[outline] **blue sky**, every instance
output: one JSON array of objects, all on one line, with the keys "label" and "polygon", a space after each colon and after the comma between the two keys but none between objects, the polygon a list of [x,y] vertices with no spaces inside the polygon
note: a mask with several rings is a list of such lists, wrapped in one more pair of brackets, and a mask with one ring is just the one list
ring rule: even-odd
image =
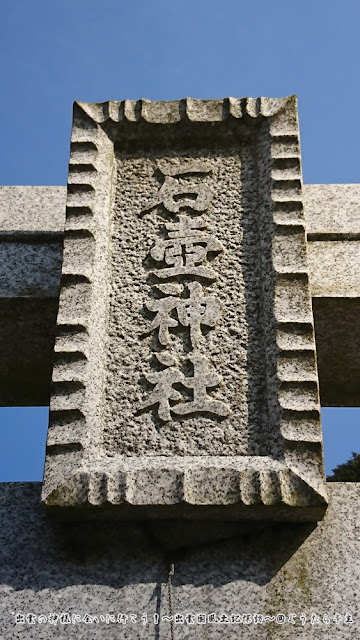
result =
[{"label": "blue sky", "polygon": [[[73,100],[94,101],[129,98],[176,99],[184,97],[215,98],[226,96],[282,96],[297,93],[299,104],[304,183],[360,183],[358,151],[360,147],[359,106],[360,3],[356,0],[221,0],[150,0],[141,0],[131,3],[120,0],[12,0],[2,5],[0,25],[0,47],[2,99],[0,105],[0,138],[2,143],[0,183],[4,185],[66,185]],[[0,481],[41,480],[47,415],[47,409],[13,409],[0,409]],[[359,451],[359,409],[326,410],[323,414],[327,471],[348,458],[353,450]]]}]

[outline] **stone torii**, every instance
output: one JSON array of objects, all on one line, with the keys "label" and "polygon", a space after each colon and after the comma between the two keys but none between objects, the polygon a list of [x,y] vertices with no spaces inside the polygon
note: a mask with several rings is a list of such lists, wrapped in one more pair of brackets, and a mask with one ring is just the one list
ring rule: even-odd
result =
[{"label": "stone torii", "polygon": [[225,625],[230,638],[296,638],[301,626],[314,638],[343,638],[360,626],[357,596],[360,579],[359,550],[359,483],[325,483],[319,406],[360,406],[360,254],[360,185],[302,185],[296,97],[275,99],[184,100],[172,102],[126,101],[97,104],[75,103],[68,187],[0,187],[0,243],[2,274],[0,282],[1,340],[0,398],[2,406],[51,405],[44,483],[5,484],[1,488],[5,568],[1,616],[9,639],[41,625],[46,638],[54,637],[63,623],[78,638],[85,638],[90,624],[96,638],[121,632],[128,638],[219,638]]}]

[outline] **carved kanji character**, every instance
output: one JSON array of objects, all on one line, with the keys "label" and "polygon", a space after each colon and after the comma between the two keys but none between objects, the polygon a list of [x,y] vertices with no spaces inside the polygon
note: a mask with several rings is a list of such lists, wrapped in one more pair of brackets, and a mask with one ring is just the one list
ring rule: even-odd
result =
[{"label": "carved kanji character", "polygon": [[196,211],[205,211],[211,201],[212,195],[206,184],[198,183],[194,181],[190,183],[179,182],[176,178],[190,174],[207,174],[212,171],[212,167],[209,162],[194,161],[192,162],[184,162],[180,164],[164,166],[159,168],[164,177],[164,181],[158,193],[149,204],[148,209],[150,209],[161,204],[171,213],[177,213],[183,208],[188,207]]},{"label": "carved kanji character", "polygon": [[182,384],[188,388],[193,389],[193,401],[186,403],[180,403],[172,407],[172,411],[179,415],[187,415],[196,412],[206,412],[221,416],[227,416],[230,411],[229,407],[222,402],[214,399],[209,396],[207,392],[207,387],[215,387],[220,383],[221,379],[217,374],[208,372],[208,359],[201,354],[195,352],[189,355],[188,359],[192,362],[194,370],[192,377],[187,377],[182,380]]},{"label": "carved kanji character", "polygon": [[[149,331],[159,328],[159,342],[165,347],[170,341],[169,327],[175,327],[179,325],[176,319],[170,317],[170,313],[177,308],[178,300],[174,295],[171,295],[165,298],[156,299],[145,303],[147,308],[151,311],[157,314],[149,327]],[[163,285],[157,285],[157,289],[166,294],[175,294],[177,297],[182,291],[182,286],[175,284],[165,284]]]},{"label": "carved kanji character", "polygon": [[197,346],[202,336],[201,329],[201,325],[205,325],[210,327],[214,327],[219,317],[220,311],[220,302],[213,296],[204,296],[202,286],[197,281],[186,285],[190,292],[189,298],[178,301],[177,309],[179,320],[184,327],[190,326],[190,338],[193,349]]},{"label": "carved kanji character", "polygon": [[224,249],[222,244],[213,236],[201,230],[206,228],[206,224],[203,219],[195,220],[183,215],[179,215],[179,222],[166,224],[166,227],[169,232],[169,240],[159,240],[151,250],[151,256],[157,261],[163,261],[168,265],[172,265],[168,268],[164,268],[153,271],[156,276],[163,279],[180,275],[192,275],[214,280],[216,279],[216,274],[210,267],[198,266],[205,261],[209,252],[218,252]]},{"label": "carved kanji character", "polygon": [[158,417],[165,422],[171,420],[170,408],[172,411],[174,407],[170,407],[170,400],[174,401],[182,399],[181,395],[177,390],[173,389],[173,385],[183,381],[184,377],[180,370],[174,366],[175,362],[170,354],[162,353],[157,353],[157,358],[161,363],[168,367],[167,369],[144,375],[150,383],[155,385],[153,389],[146,400],[139,406],[139,410],[158,405]]},{"label": "carved kanji character", "polygon": [[[171,295],[167,297],[146,302],[146,307],[151,311],[157,314],[149,327],[149,331],[159,328],[159,342],[164,346],[168,345],[170,341],[169,327],[174,327],[178,326],[178,321],[170,315],[172,311],[177,310],[178,319],[183,327],[190,327],[190,338],[193,349],[197,346],[201,338],[201,326],[205,325],[210,327],[214,327],[219,316],[220,310],[220,302],[213,296],[204,296],[202,286],[197,281],[186,285],[191,295],[187,298],[180,299]],[[164,293],[174,293],[178,296],[183,288],[176,284],[166,284],[164,285],[157,285],[157,288]]]}]

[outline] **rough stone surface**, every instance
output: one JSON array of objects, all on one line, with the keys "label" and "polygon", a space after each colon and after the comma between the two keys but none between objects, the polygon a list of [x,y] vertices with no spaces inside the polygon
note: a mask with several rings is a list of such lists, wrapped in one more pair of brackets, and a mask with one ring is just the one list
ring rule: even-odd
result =
[{"label": "rough stone surface", "polygon": [[50,401],[51,374],[53,365],[54,331],[59,301],[55,298],[50,299],[18,298],[13,297],[6,299],[0,299],[0,349],[1,357],[0,380],[0,406],[48,406]]},{"label": "rough stone surface", "polygon": [[58,298],[59,294],[62,263],[62,237],[49,239],[44,242],[40,237],[28,239],[22,242],[23,236],[12,237],[12,239],[1,237],[0,231],[0,259],[2,266],[0,278],[0,298],[31,298],[35,299],[50,298]]},{"label": "rough stone surface", "polygon": [[311,291],[313,297],[321,297],[356,298],[360,297],[360,241],[353,240],[351,241],[342,240],[336,241],[328,241],[308,241],[308,253]]},{"label": "rough stone surface", "polygon": [[61,273],[65,216],[66,187],[0,187],[0,315],[1,329],[0,338],[1,360],[0,383],[0,405],[5,406],[36,406],[49,404],[53,352]]},{"label": "rough stone surface", "polygon": [[307,229],[310,284],[313,301],[321,402],[322,406],[360,406],[360,375],[359,371],[360,347],[359,303],[360,285],[360,225],[359,221],[360,199],[360,185],[355,184],[343,185],[304,185],[305,205],[305,214]]},{"label": "rough stone surface", "polygon": [[66,187],[62,186],[0,186],[0,234],[16,232],[18,235],[22,232],[27,234],[37,232],[44,234],[52,232],[63,233],[65,220]]},{"label": "rough stone surface", "polygon": [[[141,384],[140,372],[149,380],[154,370],[153,354],[170,353],[180,363],[194,351],[188,327],[181,328],[180,320],[173,320],[174,329],[170,328],[168,338],[159,343],[158,329],[151,329],[151,319],[156,311],[144,315],[144,303],[153,309],[157,308],[154,295],[158,295],[157,278],[152,275],[158,263],[148,259],[151,247],[163,233],[169,214],[161,215],[157,209],[145,213],[150,194],[159,192],[159,181],[153,176],[162,157],[146,158],[120,157],[115,210],[113,219],[112,250],[113,287],[109,331],[111,338],[107,367],[109,378],[106,394],[106,432],[104,438],[105,447],[126,455],[259,455],[264,449],[264,434],[268,428],[264,394],[265,382],[265,353],[262,347],[260,310],[261,284],[259,253],[261,249],[255,207],[251,200],[255,178],[253,149],[230,149],[218,155],[204,151],[198,154],[198,161],[210,160],[212,170],[205,182],[206,190],[214,193],[211,208],[206,215],[207,229],[223,248],[209,264],[216,281],[201,278],[202,284],[195,281],[200,290],[194,296],[194,305],[204,296],[219,304],[220,316],[215,323],[209,318],[205,324],[210,328],[205,334],[200,328],[197,351],[211,360],[213,370],[222,377],[222,385],[211,397],[223,403],[229,414],[227,419],[219,412],[209,416],[201,412],[190,414],[185,422],[177,412],[183,403],[172,405],[169,420],[162,421],[156,406],[153,411],[133,412],[151,392],[151,385]],[[165,297],[160,300],[184,305],[190,298]],[[179,287],[184,289],[195,284],[190,273]],[[194,326],[194,313],[191,309],[190,324]],[[119,334],[118,327],[132,327]],[[190,162],[190,158],[185,156],[180,160]],[[120,381],[118,374],[119,366],[122,370]],[[237,187],[243,183],[242,194]]]},{"label": "rough stone surface", "polygon": [[322,185],[314,184],[304,185],[305,218],[308,236],[312,239],[319,238],[328,239],[332,237],[336,239],[356,238],[360,238],[360,184],[328,184]]},{"label": "rough stone surface", "polygon": [[[304,227],[302,217],[296,115],[285,101],[230,99],[223,101],[184,100],[179,103],[130,102],[84,105],[74,130],[68,192],[68,209],[60,313],[58,322],[45,494],[47,503],[57,505],[59,517],[75,504],[112,516],[137,517],[137,522],[48,522],[39,506],[40,484],[0,484],[0,636],[6,638],[145,638],[170,638],[168,572],[174,564],[172,612],[190,618],[175,626],[175,638],[229,638],[342,640],[359,637],[360,529],[360,483],[328,484],[330,503],[322,523],[268,523],[267,519],[316,520],[319,516],[319,496],[324,496],[320,453],[321,437],[317,408],[315,354],[307,291]],[[10,188],[0,190],[8,214],[0,237],[1,258],[11,272],[1,280],[1,402],[47,403],[57,302],[65,188]],[[305,189],[305,207],[322,404],[358,404],[360,347],[358,279],[358,225],[359,185],[308,185]],[[267,227],[267,213],[259,206],[269,195],[270,175],[265,161],[256,167],[252,156],[258,114],[270,122],[274,218]],[[178,158],[213,164],[203,176],[177,174]],[[174,380],[170,402],[157,401],[164,386],[151,395],[163,370]],[[169,280],[162,275],[184,266],[194,253],[201,258],[190,267],[199,277],[187,281],[182,273]],[[186,148],[174,137],[171,153],[163,151],[169,123],[178,127]],[[181,255],[172,241],[184,226],[192,211]],[[260,134],[256,157],[265,159],[269,138]],[[163,159],[174,164],[159,190]],[[198,615],[214,616],[223,622],[199,624]],[[15,615],[34,614],[34,621],[15,624]],[[57,218],[43,196],[55,194]],[[50,624],[47,617],[53,613],[71,624]],[[149,125],[161,128],[154,149]],[[234,147],[234,132],[246,135],[248,139]],[[134,416],[125,405],[139,402],[140,412]],[[179,209],[184,192],[188,195],[187,209]],[[275,293],[275,311],[269,303],[267,292]],[[182,351],[192,366],[181,368]],[[203,260],[200,247],[215,251]],[[143,372],[142,388],[138,383],[137,363]],[[314,407],[299,418],[303,404]],[[243,523],[244,508],[254,520]],[[232,119],[245,118],[239,130]],[[266,371],[278,376],[280,389]],[[183,417],[191,403],[195,414]],[[228,126],[232,141],[223,142]],[[196,367],[203,370],[192,385]],[[240,621],[226,624],[232,613]],[[210,415],[200,415],[206,402]],[[87,515],[78,508],[75,518]],[[115,139],[114,153],[107,143]],[[278,425],[277,437],[268,437]],[[265,412],[260,405],[270,398]],[[255,623],[256,614],[267,618]],[[258,229],[255,210],[262,221]]]},{"label": "rough stone surface", "polygon": [[[359,212],[360,206],[360,184],[339,184],[325,185],[309,184],[303,186],[304,210],[308,240],[310,283],[312,295],[348,297],[358,295],[359,267],[360,259],[357,239],[360,234]],[[14,233],[13,243],[16,247],[16,256],[18,265],[26,262],[26,272],[22,276],[37,281],[33,288],[32,283],[24,287],[29,297],[43,297],[47,295],[57,295],[60,285],[58,264],[61,257],[61,246],[65,221],[66,186],[53,187],[49,186],[33,187],[0,186],[0,234],[2,243]],[[21,295],[21,282],[12,289],[10,272],[7,267],[2,279],[7,283],[3,295],[9,290],[13,290],[13,295]],[[40,252],[44,257],[43,262],[47,269],[39,269],[39,259],[34,247],[27,247],[35,237]],[[2,263],[6,268],[8,250],[12,254],[14,250],[3,244],[1,248],[3,255]],[[49,233],[60,234],[51,240]],[[337,244],[329,244],[332,239]],[[40,288],[38,282],[41,277]],[[24,233],[23,243],[21,237]]]},{"label": "rough stone surface", "polygon": [[[42,202],[47,205],[38,210],[41,214],[31,232],[32,216],[23,217],[22,208],[18,211],[15,204],[28,205],[32,211],[36,210],[30,196],[37,196],[37,188],[0,187],[3,200],[3,211],[7,211],[7,228],[0,229],[0,251],[7,252],[12,239],[11,253],[16,257],[15,271],[22,274],[23,280],[14,277],[6,261],[2,261],[2,279],[5,296],[17,294],[13,301],[4,299],[1,305],[1,327],[2,357],[4,374],[1,385],[1,402],[5,405],[48,404],[50,391],[50,376],[58,294],[60,286],[60,272],[58,268],[62,247],[65,212],[66,187],[41,187]],[[360,332],[358,320],[358,300],[353,297],[359,286],[359,267],[356,234],[360,196],[359,184],[349,185],[304,185],[304,211],[309,232],[308,246],[310,285],[313,298],[321,401],[322,406],[358,406],[360,382],[358,364],[360,357]],[[47,268],[42,268],[33,244],[35,238]],[[42,229],[52,229],[58,236],[51,236],[42,233]],[[26,273],[22,271],[23,256],[28,258]],[[333,225],[328,224],[328,210],[332,211]],[[43,299],[49,295],[57,297],[52,300]],[[17,296],[25,290],[26,298]],[[19,200],[19,191],[24,196]],[[41,304],[35,304],[41,298]]]},{"label": "rough stone surface", "polygon": [[137,518],[142,508],[154,517],[228,517],[315,519],[322,516],[326,502],[322,460],[317,371],[307,270],[296,100],[292,97],[281,99],[227,99],[220,101],[186,100],[174,103],[131,102],[75,105],[68,188],[63,262],[43,500],[47,507],[77,507],[85,514],[116,513]]},{"label": "rough stone surface", "polygon": [[[6,232],[56,232],[63,233],[65,222],[66,186],[62,186],[0,186],[0,232]],[[303,184],[304,212],[308,234],[312,236],[316,234],[325,235],[335,234],[339,237],[360,234],[359,212],[360,202],[360,184]]]},{"label": "rough stone surface", "polygon": [[359,322],[360,312],[360,298],[329,298],[319,297],[313,299],[317,352],[320,386],[321,406],[356,407],[360,406],[360,326]]},{"label": "rough stone surface", "polygon": [[[360,634],[359,586],[360,576],[360,483],[332,483],[328,485],[330,501],[324,520],[318,524],[284,524],[247,531],[241,531],[239,523],[220,523],[211,531],[200,523],[188,529],[181,523],[97,523],[50,524],[39,507],[40,483],[13,483],[0,485],[1,546],[0,551],[0,607],[1,635],[8,640],[22,640],[62,638],[126,638],[156,638],[163,640],[170,638],[168,583],[169,563],[174,563],[173,590],[173,612],[182,615],[190,614],[241,615],[286,616],[286,622],[238,623],[175,624],[175,640],[185,639],[250,638],[260,640],[309,638],[313,640],[357,640]],[[68,625],[39,622],[38,616],[52,614],[97,615],[99,623],[74,622]],[[34,624],[14,624],[14,613],[36,615]],[[102,621],[107,615],[129,615],[125,624]],[[346,613],[352,616],[353,624],[344,624]],[[159,614],[160,625],[154,626],[154,614]],[[141,617],[145,612],[149,618],[144,626]],[[338,625],[333,618],[337,613],[342,617]],[[131,622],[130,614],[137,614],[136,622]],[[295,614],[294,623],[289,622],[290,614]]]},{"label": "rough stone surface", "polygon": [[63,238],[65,218],[66,187],[26,186],[2,187],[0,189],[0,257],[2,268],[0,279],[0,297],[33,298],[58,298],[60,286]]}]

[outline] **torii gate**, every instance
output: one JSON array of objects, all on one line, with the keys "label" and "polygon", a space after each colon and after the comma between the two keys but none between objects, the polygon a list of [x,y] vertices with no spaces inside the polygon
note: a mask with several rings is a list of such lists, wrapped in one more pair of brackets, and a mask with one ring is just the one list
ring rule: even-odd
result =
[{"label": "torii gate", "polygon": [[[1,283],[1,405],[51,405],[42,503],[51,518],[68,520],[55,530],[67,553],[65,560],[49,535],[50,525],[38,509],[38,483],[3,486],[7,507],[18,515],[5,526],[5,538],[14,525],[19,534],[4,582],[14,588],[5,603],[7,638],[17,625],[48,624],[47,638],[57,632],[49,617],[56,609],[61,590],[61,610],[71,617],[58,623],[82,626],[77,637],[86,637],[87,624],[94,624],[99,635],[106,634],[110,624],[127,625],[127,637],[218,637],[225,623],[237,637],[271,637],[295,638],[305,623],[312,638],[346,637],[355,631],[358,600],[359,484],[339,483],[331,485],[329,510],[322,461],[318,382],[322,406],[359,406],[360,304],[360,185],[302,185],[296,98],[275,99],[184,100],[177,102],[124,101],[99,104],[75,103],[68,187],[4,187],[0,188],[2,278]],[[35,559],[32,578],[26,568],[39,540],[44,554]],[[84,601],[96,603],[97,611],[79,611]],[[82,575],[82,561],[90,562],[88,578]],[[121,575],[128,550],[135,555]],[[142,575],[145,564],[150,563],[149,576]],[[25,618],[33,611],[37,621]]]}]

